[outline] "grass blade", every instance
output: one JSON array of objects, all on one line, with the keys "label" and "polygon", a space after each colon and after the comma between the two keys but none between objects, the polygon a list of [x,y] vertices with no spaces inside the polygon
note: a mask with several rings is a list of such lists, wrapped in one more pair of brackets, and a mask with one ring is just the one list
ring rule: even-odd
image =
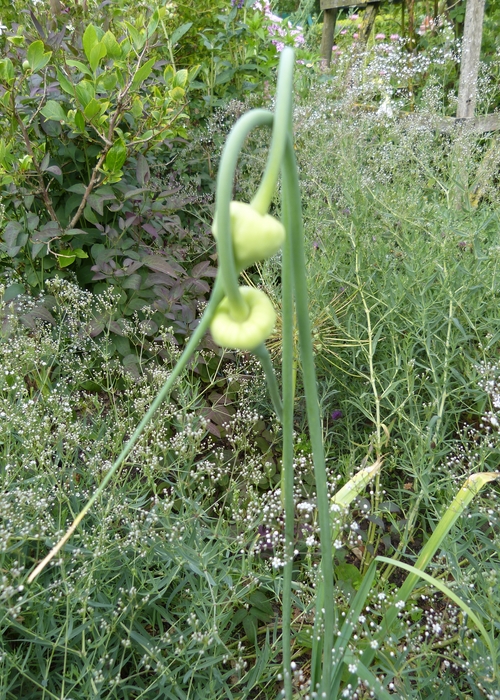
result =
[{"label": "grass blade", "polygon": [[416,576],[421,578],[432,585],[453,601],[459,607],[463,610],[474,623],[480,631],[491,654],[496,676],[496,651],[494,641],[488,633],[481,620],[465,601],[464,601],[446,585],[443,582],[411,565],[397,561],[393,559],[382,556],[377,556],[376,560],[391,564],[411,573]]},{"label": "grass blade", "polygon": [[[439,522],[430,538],[422,550],[415,564],[417,570],[422,571],[430,562],[441,544],[457,520],[484,485],[500,477],[500,472],[485,472],[472,475],[466,481]],[[418,580],[418,574],[410,573],[401,587],[398,594],[398,601],[406,602]],[[387,635],[397,617],[398,609],[393,604],[385,614],[380,626],[382,636]],[[369,646],[364,652],[362,657],[363,663],[368,667],[375,655],[375,651]]]}]

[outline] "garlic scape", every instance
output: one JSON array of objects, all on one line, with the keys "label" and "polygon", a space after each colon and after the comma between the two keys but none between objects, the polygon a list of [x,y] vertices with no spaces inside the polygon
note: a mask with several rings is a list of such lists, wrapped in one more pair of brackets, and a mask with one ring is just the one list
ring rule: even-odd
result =
[{"label": "garlic scape", "polygon": [[[285,238],[285,229],[278,220],[267,214],[263,215],[259,213],[249,204],[233,201],[229,205],[229,221],[230,237],[218,241],[219,254],[225,241],[231,248],[230,255],[234,264],[233,270],[227,269],[224,281],[229,279],[233,283],[226,286],[226,295],[217,308],[211,323],[210,329],[215,342],[222,347],[247,351],[252,351],[263,343],[273,331],[276,319],[276,314],[269,299],[263,291],[249,287],[238,287],[237,276],[239,272],[258,261],[265,259],[276,253],[281,247]],[[217,224],[214,220],[213,233],[217,240]]]},{"label": "garlic scape", "polygon": [[[239,272],[254,264],[255,262],[269,258],[281,249],[285,238],[285,230],[280,221],[268,214],[262,215],[254,209],[253,205],[231,200],[230,207],[230,226],[234,260],[236,269]],[[214,236],[217,240],[217,222],[215,219],[213,227]]]},{"label": "garlic scape", "polygon": [[224,298],[217,307],[211,323],[210,330],[214,340],[219,346],[246,351],[252,351],[262,344],[273,331],[276,319],[276,314],[270,300],[263,291],[250,287],[240,287],[240,293],[248,309],[247,317],[243,319],[235,319],[231,312],[231,307],[228,297]]}]

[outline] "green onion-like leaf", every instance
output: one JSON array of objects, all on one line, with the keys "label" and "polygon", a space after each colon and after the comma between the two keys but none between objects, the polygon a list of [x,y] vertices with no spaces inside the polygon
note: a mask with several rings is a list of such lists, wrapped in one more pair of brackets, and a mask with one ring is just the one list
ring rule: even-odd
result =
[{"label": "green onion-like leaf", "polygon": [[459,607],[463,610],[474,623],[481,633],[486,644],[489,648],[494,666],[496,670],[496,656],[495,641],[491,638],[478,615],[472,610],[468,604],[464,601],[447,586],[443,582],[413,566],[395,560],[384,556],[377,556],[376,559],[385,563],[391,564],[397,567],[409,572],[413,575],[421,578],[432,585],[453,601]]},{"label": "green onion-like leaf", "polygon": [[[500,472],[486,472],[472,475],[466,481],[439,522],[431,536],[423,548],[415,564],[415,569],[421,571],[425,569],[455,523],[474,497],[484,485],[500,477]],[[406,602],[418,580],[419,574],[410,572],[398,593],[398,600]],[[392,605],[388,610],[380,624],[381,634],[386,635],[396,620],[399,609]],[[375,656],[374,650],[368,647],[363,654],[363,663],[368,667]]]}]

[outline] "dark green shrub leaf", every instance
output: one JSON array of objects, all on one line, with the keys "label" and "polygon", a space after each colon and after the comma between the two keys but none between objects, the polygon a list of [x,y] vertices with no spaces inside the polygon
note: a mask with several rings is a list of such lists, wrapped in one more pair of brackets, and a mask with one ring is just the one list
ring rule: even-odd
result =
[{"label": "dark green shrub leaf", "polygon": [[116,60],[122,58],[122,50],[115,37],[113,33],[108,30],[104,35],[102,41],[107,49],[107,54],[111,59]]},{"label": "dark green shrub leaf", "polygon": [[93,72],[95,73],[101,59],[105,57],[107,53],[106,47],[103,42],[99,42],[92,48],[89,62],[90,66]]},{"label": "dark green shrub leaf", "polygon": [[82,80],[75,88],[77,98],[81,104],[85,107],[95,98],[95,93],[94,88],[91,82],[86,80]]},{"label": "dark green shrub leaf", "polygon": [[57,222],[53,221],[48,221],[50,222],[45,223],[36,234],[38,240],[46,242],[52,238],[58,237],[61,231]]},{"label": "dark green shrub leaf", "polygon": [[123,357],[122,362],[125,369],[136,378],[140,377],[139,363],[139,359],[137,355],[133,353],[131,353]]},{"label": "dark green shrub leaf", "polygon": [[109,171],[114,172],[119,171],[125,162],[127,157],[127,150],[124,142],[121,140],[115,143],[108,152],[106,156],[105,163],[106,167]]},{"label": "dark green shrub leaf", "polygon": [[98,44],[98,40],[96,28],[91,24],[86,28],[82,38],[82,42],[85,54],[90,64],[91,62],[91,56],[93,48]]},{"label": "dark green shrub leaf", "polygon": [[66,121],[66,114],[63,109],[61,105],[57,102],[53,100],[48,100],[46,104],[41,111],[41,113],[46,119],[50,120],[54,120],[59,122]]},{"label": "dark green shrub leaf", "polygon": [[350,583],[354,589],[358,589],[363,579],[362,575],[357,567],[352,564],[346,563],[341,563],[336,565],[335,570],[336,575],[338,580],[343,582]]},{"label": "dark green shrub leaf", "polygon": [[92,120],[95,116],[99,114],[101,110],[101,105],[99,101],[94,98],[92,98],[86,106],[84,110],[84,114],[87,119]]},{"label": "dark green shrub leaf", "polygon": [[85,193],[86,189],[85,185],[82,183],[76,183],[67,189],[68,192],[74,192],[74,193],[83,195]]},{"label": "dark green shrub leaf", "polygon": [[72,60],[67,60],[66,62],[69,66],[76,67],[82,72],[86,75],[87,75],[93,78],[91,70],[81,62],[80,61],[71,59]]},{"label": "dark green shrub leaf", "polygon": [[40,219],[38,215],[32,213],[28,213],[26,217],[28,230],[30,231],[34,231],[39,223]]},{"label": "dark green shrub leaf", "polygon": [[[87,235],[87,232],[81,229],[75,228],[73,229],[69,229],[65,231],[65,235],[67,236],[71,236],[82,235],[82,234]],[[85,255],[84,257],[89,257]]]},{"label": "dark green shrub leaf", "polygon": [[47,256],[47,244],[43,243],[33,243],[31,249],[31,255],[33,260],[41,253],[42,253],[41,257],[45,257],[46,254]]},{"label": "dark green shrub leaf", "polygon": [[155,63],[156,59],[153,58],[147,61],[136,73],[133,79],[132,84],[132,89],[137,88],[144,80],[148,78]]},{"label": "dark green shrub leaf", "polygon": [[174,31],[171,36],[170,42],[173,47],[189,30],[193,24],[192,22],[188,22],[183,24]]},{"label": "dark green shrub leaf", "polygon": [[0,61],[0,82],[10,84],[14,80],[15,76],[14,68],[12,62],[8,57]]},{"label": "dark green shrub leaf", "polygon": [[142,280],[141,276],[138,274],[132,274],[125,279],[122,285],[122,288],[127,289],[131,289],[137,291],[141,288]]},{"label": "dark green shrub leaf", "polygon": [[135,49],[137,50],[141,50],[146,40],[146,36],[137,30],[133,25],[128,22],[124,22],[128,30],[131,39]]},{"label": "dark green shrub leaf", "polygon": [[273,609],[271,604],[265,593],[261,590],[256,590],[248,596],[249,600],[254,607],[263,613],[266,619],[270,619],[273,615]]},{"label": "dark green shrub leaf", "polygon": [[7,254],[11,257],[15,257],[19,251],[28,239],[28,234],[20,233],[23,231],[23,227],[18,221],[9,221],[5,227],[3,233],[3,238]]},{"label": "dark green shrub leaf", "polygon": [[230,68],[223,71],[217,76],[215,83],[216,85],[220,85],[229,82],[233,77],[235,73],[236,72],[234,68]]},{"label": "dark green shrub leaf", "polygon": [[142,186],[142,185],[147,184],[150,178],[150,171],[148,162],[146,158],[142,154],[138,154],[136,162],[136,175],[138,183]]},{"label": "dark green shrub leaf", "polygon": [[113,90],[117,83],[118,78],[115,72],[107,72],[100,75],[98,79],[98,83],[103,86],[105,90],[109,92]]},{"label": "dark green shrub leaf", "polygon": [[87,204],[85,207],[84,212],[84,218],[88,221],[95,224],[99,223],[99,222],[97,218],[93,212],[91,207]]},{"label": "dark green shrub leaf", "polygon": [[131,198],[137,198],[138,195],[148,191],[148,188],[144,187],[140,187],[142,188],[134,188],[126,192],[126,193],[123,198],[124,200],[125,201]]},{"label": "dark green shrub leaf", "polygon": [[90,194],[88,198],[88,203],[92,209],[102,216],[104,212],[103,206],[105,201],[115,200],[115,195],[111,188],[107,186],[102,186],[97,190]]},{"label": "dark green shrub leaf", "polygon": [[84,132],[85,132],[85,121],[84,116],[81,111],[77,111],[75,115],[75,124],[79,131]]},{"label": "dark green shrub leaf", "polygon": [[13,283],[6,288],[3,297],[3,302],[8,302],[20,295],[26,293],[25,287],[19,283]]},{"label": "dark green shrub leaf", "polygon": [[150,319],[143,321],[142,326],[142,328],[146,335],[151,336],[155,335],[157,332],[159,327],[157,323],[154,321]]},{"label": "dark green shrub leaf", "polygon": [[44,52],[44,45],[41,40],[37,40],[30,45],[27,50],[27,59],[31,69],[34,72],[38,71],[46,65],[51,58],[52,52]]},{"label": "dark green shrub leaf", "polygon": [[129,341],[126,337],[117,336],[113,338],[113,343],[119,354],[123,357],[131,354],[131,349]]},{"label": "dark green shrub leaf", "polygon": [[60,86],[62,90],[72,96],[74,96],[75,93],[73,84],[70,81],[58,68],[56,71],[58,81]]},{"label": "dark green shrub leaf", "polygon": [[257,626],[256,619],[248,614],[243,620],[242,624],[246,635],[248,639],[251,643],[256,644],[257,640]]}]

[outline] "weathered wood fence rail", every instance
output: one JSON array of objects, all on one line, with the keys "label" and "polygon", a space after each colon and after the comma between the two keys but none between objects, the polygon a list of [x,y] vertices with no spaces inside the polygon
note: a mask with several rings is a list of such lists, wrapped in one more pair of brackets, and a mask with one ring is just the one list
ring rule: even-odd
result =
[{"label": "weathered wood fence rail", "polygon": [[[458,101],[456,117],[443,119],[442,130],[448,131],[459,124],[468,125],[472,131],[479,133],[493,132],[500,129],[500,113],[495,113],[481,117],[474,117],[477,93],[477,84],[482,36],[485,4],[485,0],[467,0],[462,47]],[[364,9],[364,13],[359,32],[359,41],[366,43],[373,29],[376,17],[381,1],[365,0],[321,0],[320,6],[324,13],[321,48],[321,55],[327,66],[331,64],[335,33],[335,28],[339,10],[351,8]]]}]

